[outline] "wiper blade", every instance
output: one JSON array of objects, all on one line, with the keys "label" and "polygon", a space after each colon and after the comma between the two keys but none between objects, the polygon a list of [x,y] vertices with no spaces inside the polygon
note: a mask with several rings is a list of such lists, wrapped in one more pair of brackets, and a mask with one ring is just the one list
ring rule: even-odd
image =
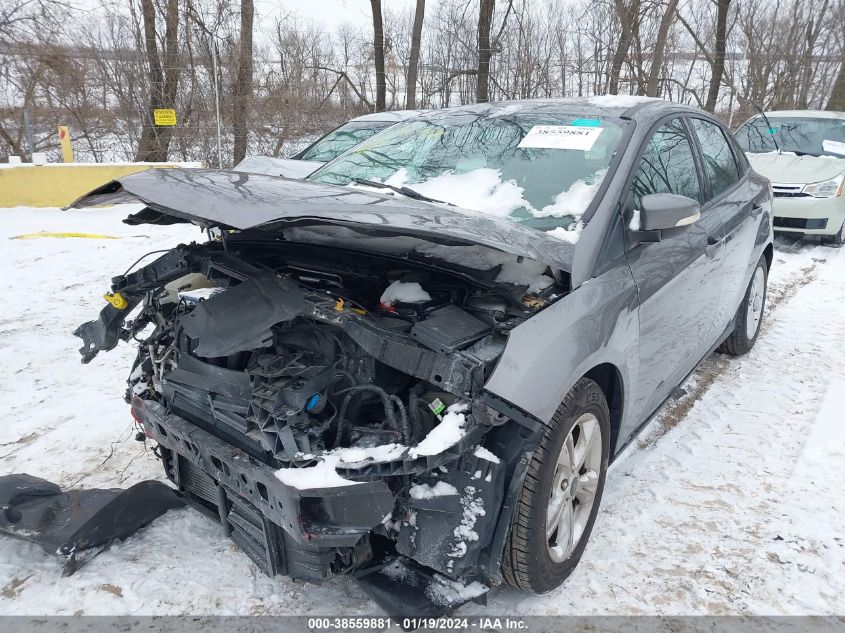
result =
[{"label": "wiper blade", "polygon": [[389,189],[409,198],[417,200],[450,205],[451,206],[456,206],[451,203],[426,196],[420,193],[415,190],[405,186],[397,187],[386,183],[359,178],[353,178],[352,181],[357,184],[377,188]]}]

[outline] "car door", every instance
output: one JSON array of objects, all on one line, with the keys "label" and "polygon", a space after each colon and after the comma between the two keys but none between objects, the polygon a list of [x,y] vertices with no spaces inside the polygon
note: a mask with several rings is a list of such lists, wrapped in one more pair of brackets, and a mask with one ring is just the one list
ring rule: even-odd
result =
[{"label": "car door", "polygon": [[641,419],[651,414],[708,351],[716,340],[716,316],[720,298],[724,255],[721,216],[705,210],[698,221],[688,226],[662,231],[659,235],[638,230],[638,209],[641,198],[649,193],[676,193],[701,201],[706,199],[706,188],[702,186],[695,146],[681,117],[677,117],[660,124],[646,141],[632,175],[630,188],[622,204],[627,227],[626,242],[627,258],[638,290],[640,330],[639,343],[639,371],[636,381],[635,406]]},{"label": "car door", "polygon": [[725,253],[723,279],[719,308],[718,329],[723,330],[728,327],[745,293],[749,275],[756,261],[752,261],[758,229],[766,192],[758,188],[751,182],[744,162],[738,164],[734,151],[725,131],[717,123],[698,117],[690,117],[689,122],[695,140],[699,147],[708,189],[707,199],[702,208],[702,213],[718,214],[722,219],[725,244]]}]

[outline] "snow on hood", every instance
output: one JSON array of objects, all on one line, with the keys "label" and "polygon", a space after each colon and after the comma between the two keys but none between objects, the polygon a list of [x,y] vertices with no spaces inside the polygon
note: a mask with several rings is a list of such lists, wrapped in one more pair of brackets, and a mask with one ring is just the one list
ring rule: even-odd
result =
[{"label": "snow on hood", "polygon": [[801,156],[787,152],[781,153],[773,152],[759,154],[751,153],[746,154],[753,168],[759,173],[773,182],[787,184],[793,183],[800,184],[819,182],[831,179],[845,172],[845,159],[838,159],[831,156],[816,157],[807,155]]}]

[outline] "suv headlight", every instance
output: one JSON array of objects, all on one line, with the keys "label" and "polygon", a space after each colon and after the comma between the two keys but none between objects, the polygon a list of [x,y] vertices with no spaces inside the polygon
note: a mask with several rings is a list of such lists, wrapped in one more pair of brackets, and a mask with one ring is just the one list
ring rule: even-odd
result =
[{"label": "suv headlight", "polygon": [[828,198],[841,196],[843,192],[843,182],[845,182],[845,174],[842,174],[832,179],[821,182],[807,184],[802,188],[802,192],[818,198]]}]

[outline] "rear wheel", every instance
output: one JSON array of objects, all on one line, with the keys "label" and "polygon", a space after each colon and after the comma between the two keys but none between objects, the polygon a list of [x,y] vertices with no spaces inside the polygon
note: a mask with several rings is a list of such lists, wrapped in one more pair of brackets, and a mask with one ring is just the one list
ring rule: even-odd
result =
[{"label": "rear wheel", "polygon": [[594,381],[582,377],[568,394],[545,429],[543,437],[531,460],[517,505],[503,559],[503,575],[506,582],[513,587],[538,593],[545,593],[559,586],[572,573],[584,550],[597,515],[605,482],[609,453],[609,412],[604,394]]},{"label": "rear wheel", "polygon": [[735,328],[731,334],[720,347],[719,351],[732,355],[742,355],[748,353],[753,347],[758,337],[762,321],[766,295],[767,283],[767,264],[765,258],[761,258],[753,274],[743,300],[738,309],[735,319]]}]

